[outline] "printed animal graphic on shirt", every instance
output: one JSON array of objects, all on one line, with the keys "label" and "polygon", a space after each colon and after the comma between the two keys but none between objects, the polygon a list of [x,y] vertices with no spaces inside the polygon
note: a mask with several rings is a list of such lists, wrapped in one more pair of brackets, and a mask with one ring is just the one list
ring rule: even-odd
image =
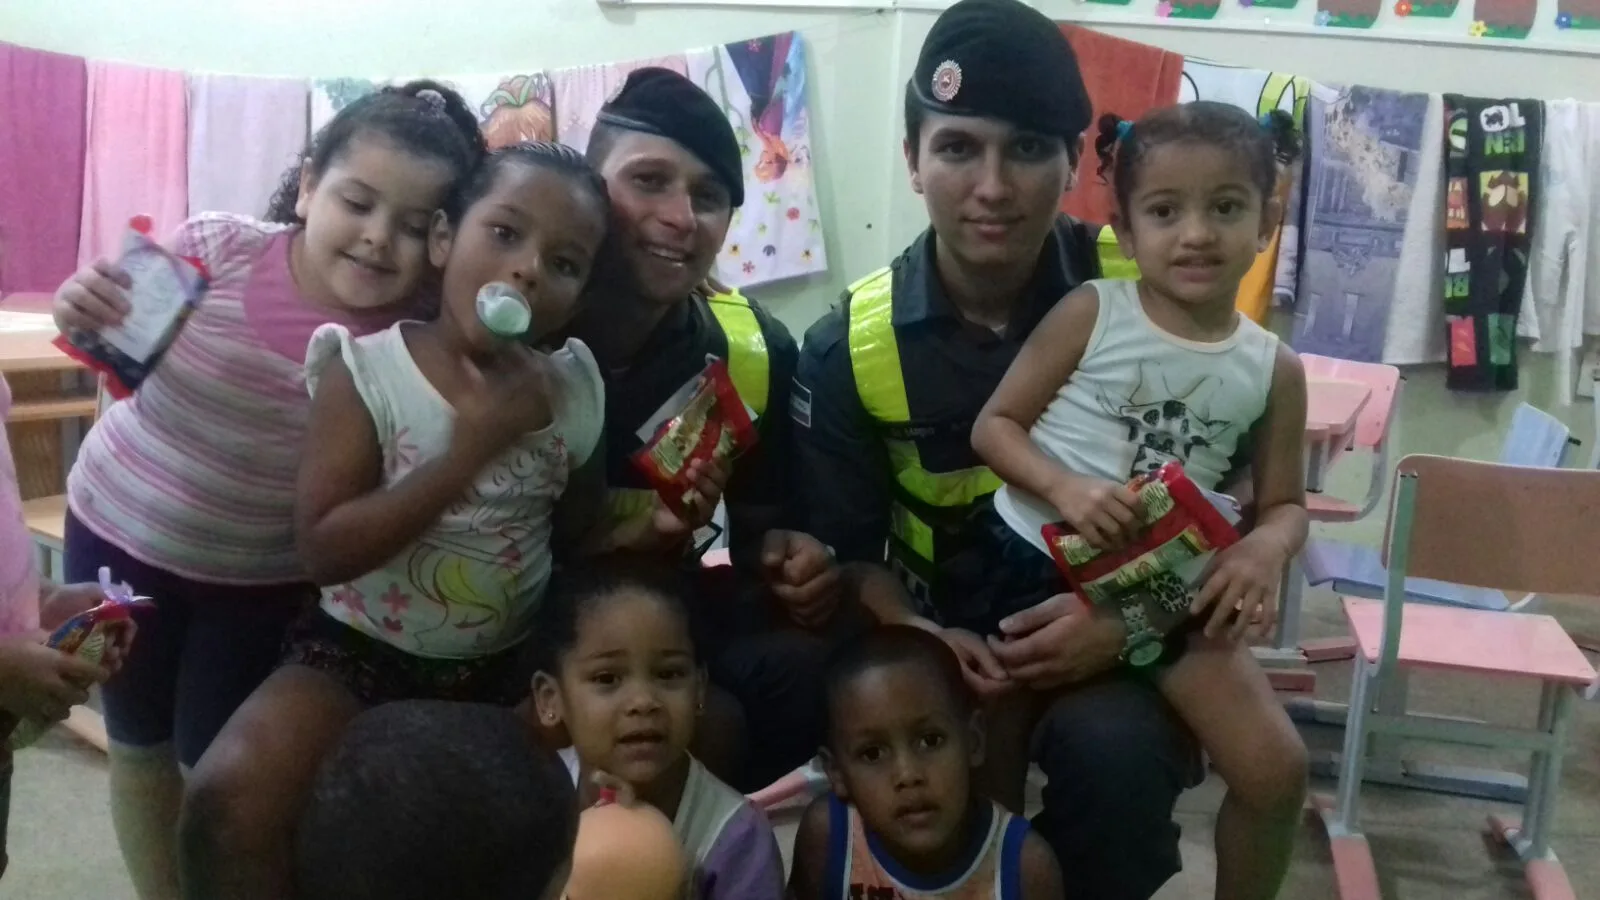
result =
[{"label": "printed animal graphic on shirt", "polygon": [[1187,385],[1170,385],[1158,364],[1146,363],[1140,365],[1139,381],[1127,397],[1100,396],[1103,409],[1121,422],[1126,429],[1126,437],[1136,447],[1128,477],[1149,474],[1172,460],[1186,466],[1194,449],[1212,447],[1233,427],[1231,423],[1210,420],[1209,415],[1213,398],[1222,387],[1220,377],[1206,375]]}]

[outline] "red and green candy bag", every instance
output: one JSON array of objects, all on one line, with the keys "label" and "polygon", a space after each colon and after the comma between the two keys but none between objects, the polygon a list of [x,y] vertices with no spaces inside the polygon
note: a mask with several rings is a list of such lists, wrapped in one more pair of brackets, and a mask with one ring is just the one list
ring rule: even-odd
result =
[{"label": "red and green candy bag", "polygon": [[669,510],[684,519],[689,505],[698,499],[698,491],[689,478],[690,464],[696,461],[716,463],[722,467],[755,444],[758,437],[750,413],[738,394],[724,360],[714,358],[691,385],[687,398],[678,412],[661,422],[644,446],[630,458],[634,466],[644,474]]},{"label": "red and green candy bag", "polygon": [[1236,543],[1240,537],[1232,522],[1184,472],[1177,462],[1169,462],[1154,472],[1131,480],[1128,486],[1139,499],[1144,522],[1137,539],[1117,551],[1103,551],[1093,546],[1065,522],[1046,524],[1041,530],[1052,559],[1072,590],[1088,604],[1119,609],[1129,630],[1128,661],[1137,666],[1155,661],[1162,653],[1161,639],[1188,620],[1193,587],[1213,553]]}]

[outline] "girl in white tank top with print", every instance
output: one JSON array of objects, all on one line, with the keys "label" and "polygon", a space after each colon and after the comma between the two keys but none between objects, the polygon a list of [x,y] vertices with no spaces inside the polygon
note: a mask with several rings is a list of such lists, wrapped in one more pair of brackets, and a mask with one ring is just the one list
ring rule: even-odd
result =
[{"label": "girl in white tank top with print", "polygon": [[[1233,308],[1240,282],[1275,229],[1282,212],[1273,198],[1278,169],[1297,153],[1293,122],[1282,112],[1257,120],[1232,105],[1198,102],[1156,111],[1134,124],[1103,116],[1096,145],[1118,201],[1115,225],[1122,250],[1140,266],[1140,281],[1094,281],[1068,294],[1033,332],[973,429],[973,448],[1007,484],[995,497],[996,513],[1043,553],[1040,524],[1063,519],[1097,547],[1116,549],[1138,533],[1137,500],[1126,481],[1176,460],[1201,488],[1215,489],[1241,452],[1250,460],[1257,513],[1253,530],[1213,559],[1192,600],[1193,631],[1174,633],[1182,651],[1171,664],[1151,669],[1154,684],[1192,731],[1229,788],[1218,823],[1216,896],[1263,899],[1275,896],[1287,867],[1305,790],[1306,750],[1242,638],[1269,629],[1275,617],[1275,594],[1286,564],[1307,537],[1303,460],[1306,379],[1296,354]],[[990,746],[1006,778],[1022,776],[1026,747]]]}]

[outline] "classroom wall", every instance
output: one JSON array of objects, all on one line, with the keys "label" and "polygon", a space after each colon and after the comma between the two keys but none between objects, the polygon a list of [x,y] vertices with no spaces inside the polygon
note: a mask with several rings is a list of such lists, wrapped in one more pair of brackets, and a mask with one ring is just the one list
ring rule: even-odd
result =
[{"label": "classroom wall", "polygon": [[[92,57],[183,69],[263,74],[380,76],[439,75],[602,62],[657,55],[791,29],[802,31],[809,45],[818,195],[825,217],[830,273],[753,291],[798,333],[833,302],[847,283],[886,262],[925,225],[919,200],[908,188],[901,153],[901,90],[936,12],[757,8],[600,7],[594,0],[457,0],[447,15],[434,0],[274,0],[215,0],[205,5],[176,0],[54,0],[0,3],[0,40]],[[1131,24],[1124,9],[1060,0],[1035,0],[1046,14],[1193,56],[1295,72],[1327,83],[1351,82],[1408,90],[1600,100],[1600,56],[1555,52],[1547,45],[1400,42],[1293,25],[1265,34],[1231,7],[1214,23],[1187,28],[1175,23]],[[1527,399],[1566,418],[1586,444],[1574,455],[1586,461],[1595,438],[1587,400],[1574,407],[1553,407],[1549,359],[1528,357],[1523,389],[1511,395],[1476,397],[1448,394],[1437,366],[1408,372],[1397,423],[1398,450],[1492,457],[1516,401]],[[1347,465],[1330,487],[1348,496],[1358,496],[1366,474]],[[1381,523],[1371,523],[1354,532],[1369,540],[1381,537]],[[1294,14],[1309,22],[1310,8]]]}]

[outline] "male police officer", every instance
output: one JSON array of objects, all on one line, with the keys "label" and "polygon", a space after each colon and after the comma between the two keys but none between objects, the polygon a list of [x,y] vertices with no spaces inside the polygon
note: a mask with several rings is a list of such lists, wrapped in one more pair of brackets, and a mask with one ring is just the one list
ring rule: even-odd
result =
[{"label": "male police officer", "polygon": [[[1094,277],[1131,274],[1104,230],[1057,213],[1061,194],[1070,188],[1092,110],[1071,47],[1056,24],[1017,0],[962,0],[940,16],[926,39],[905,97],[905,150],[913,189],[924,197],[931,225],[891,265],[852,284],[842,303],[808,330],[799,362],[791,407],[802,461],[809,531],[849,563],[890,558],[924,613],[952,618],[991,583],[973,553],[975,520],[1000,482],[971,451],[969,433],[976,415],[1043,314],[1071,289]],[[1004,623],[1010,640],[990,643],[1008,678],[1051,697],[1034,739],[1035,756],[1050,780],[1035,825],[1055,849],[1075,897],[1115,900],[1147,898],[1181,867],[1172,805],[1198,772],[1194,741],[1154,689],[1117,665],[1126,632],[1115,618],[1097,616],[1065,597],[1054,597]]]}]

